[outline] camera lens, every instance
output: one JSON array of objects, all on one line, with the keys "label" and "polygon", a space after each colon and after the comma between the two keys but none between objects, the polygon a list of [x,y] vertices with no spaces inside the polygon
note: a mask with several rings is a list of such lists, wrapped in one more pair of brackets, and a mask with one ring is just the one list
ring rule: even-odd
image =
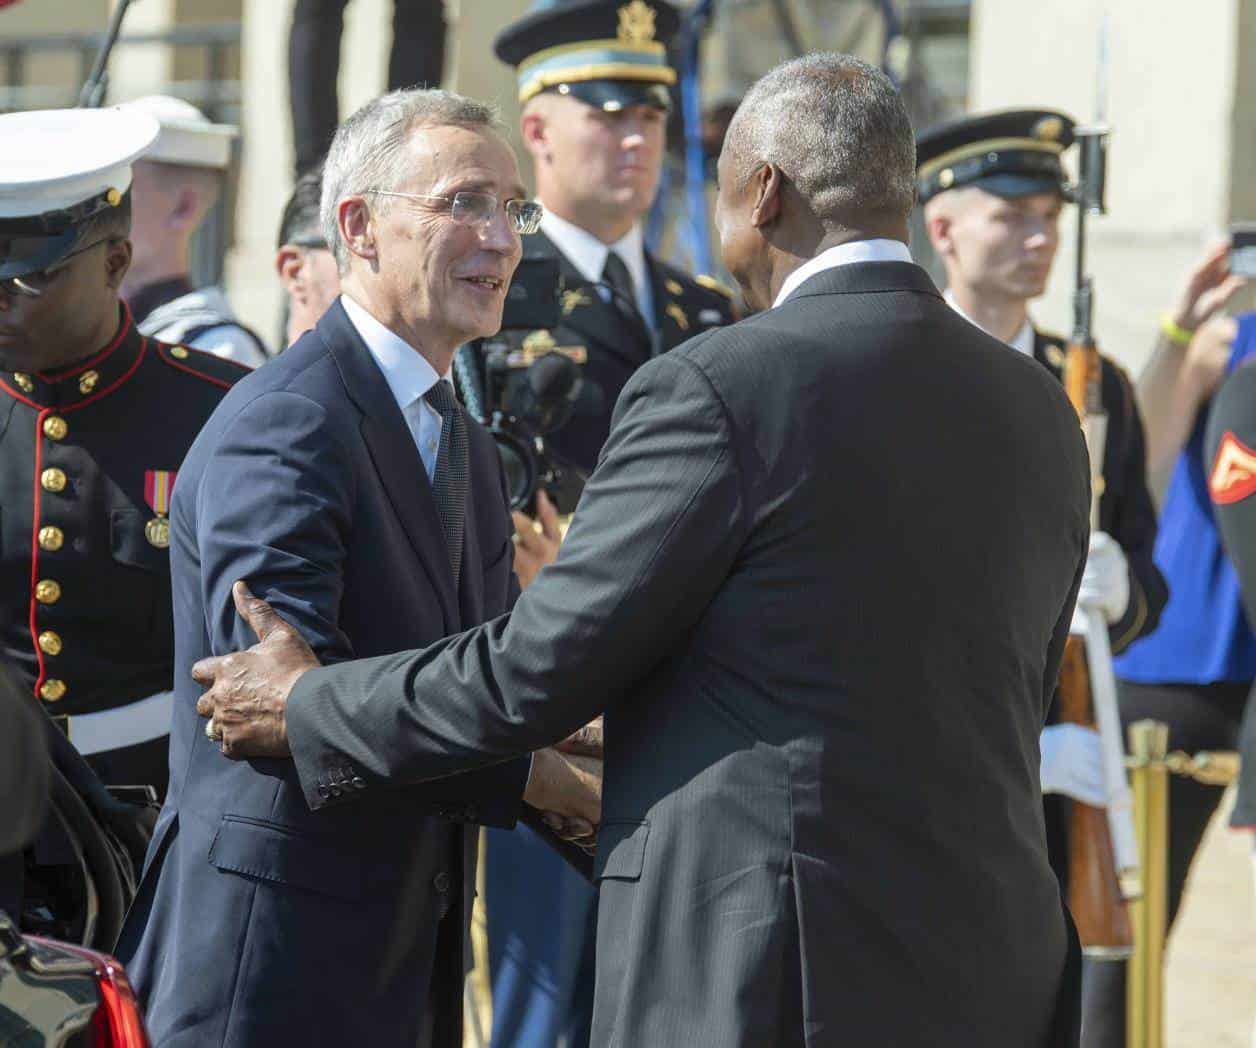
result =
[{"label": "camera lens", "polygon": [[493,434],[506,475],[512,509],[522,508],[529,503],[534,493],[536,467],[532,456],[528,454],[526,446],[509,434],[497,430]]}]

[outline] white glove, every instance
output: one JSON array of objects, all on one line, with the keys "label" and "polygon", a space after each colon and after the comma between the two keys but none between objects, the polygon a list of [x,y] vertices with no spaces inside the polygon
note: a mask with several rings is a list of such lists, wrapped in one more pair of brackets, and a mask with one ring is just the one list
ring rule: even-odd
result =
[{"label": "white glove", "polygon": [[1078,603],[1101,611],[1109,625],[1119,621],[1127,610],[1130,598],[1127,560],[1118,543],[1108,533],[1096,532],[1091,535],[1089,552],[1078,597]]},{"label": "white glove", "polygon": [[1096,730],[1076,724],[1066,723],[1046,727],[1040,735],[1041,764],[1039,769],[1042,793],[1060,793],[1094,807],[1105,807],[1108,802],[1101,738]]}]

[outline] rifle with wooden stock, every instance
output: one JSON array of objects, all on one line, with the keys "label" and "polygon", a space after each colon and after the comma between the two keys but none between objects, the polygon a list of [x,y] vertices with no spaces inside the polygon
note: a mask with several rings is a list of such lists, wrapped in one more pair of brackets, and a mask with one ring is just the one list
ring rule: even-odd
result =
[{"label": "rifle with wooden stock", "polygon": [[[1066,898],[1086,954],[1118,960],[1131,955],[1132,939],[1127,903],[1141,894],[1131,795],[1125,770],[1125,757],[1107,622],[1100,608],[1078,604],[1061,666],[1059,705],[1061,721],[1095,727],[1101,736],[1109,801],[1107,808],[1096,808],[1075,800],[1071,803],[1067,830],[1068,858]],[[1064,387],[1080,418],[1091,462],[1091,532],[1100,529],[1099,508],[1104,489],[1103,464],[1108,419],[1102,401],[1102,366],[1093,335],[1093,281],[1086,271],[1086,215],[1105,213],[1106,141],[1110,129],[1103,124],[1102,71],[1105,55],[1101,41],[1100,105],[1096,124],[1074,129],[1080,152],[1078,180],[1072,194],[1078,213],[1073,333],[1066,353]]]}]

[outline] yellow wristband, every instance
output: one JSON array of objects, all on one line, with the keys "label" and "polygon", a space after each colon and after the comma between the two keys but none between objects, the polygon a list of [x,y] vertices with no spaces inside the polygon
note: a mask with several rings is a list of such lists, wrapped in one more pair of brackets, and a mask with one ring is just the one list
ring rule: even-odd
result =
[{"label": "yellow wristband", "polygon": [[1186,329],[1177,324],[1168,313],[1162,313],[1160,321],[1160,330],[1166,338],[1177,345],[1186,346],[1191,342],[1194,336],[1194,332]]}]

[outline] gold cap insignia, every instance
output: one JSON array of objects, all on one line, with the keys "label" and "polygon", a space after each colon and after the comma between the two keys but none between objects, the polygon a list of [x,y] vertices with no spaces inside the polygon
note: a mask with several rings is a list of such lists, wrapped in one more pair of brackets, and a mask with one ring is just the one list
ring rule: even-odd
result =
[{"label": "gold cap insignia", "polygon": [[1032,137],[1041,141],[1054,142],[1059,140],[1064,130],[1064,123],[1059,117],[1049,116],[1041,119],[1034,125],[1031,131]]},{"label": "gold cap insignia", "polygon": [[656,11],[642,0],[631,0],[633,1],[618,9],[619,24],[617,34],[619,40],[624,43],[639,45],[650,43],[654,40],[656,31]]},{"label": "gold cap insignia", "polygon": [[106,200],[109,206],[113,207],[117,207],[121,202],[123,194],[117,188],[112,188],[107,191]]}]

